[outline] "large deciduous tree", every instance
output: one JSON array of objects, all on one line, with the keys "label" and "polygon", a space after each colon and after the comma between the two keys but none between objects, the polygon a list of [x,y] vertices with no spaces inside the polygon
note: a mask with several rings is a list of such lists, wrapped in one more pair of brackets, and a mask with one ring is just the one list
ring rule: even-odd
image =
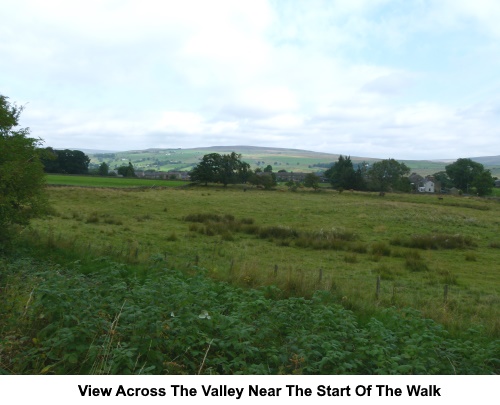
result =
[{"label": "large deciduous tree", "polygon": [[199,164],[194,167],[190,174],[191,180],[195,182],[208,184],[208,182],[217,182],[218,171],[221,164],[221,155],[217,153],[211,153],[203,156]]},{"label": "large deciduous tree", "polygon": [[87,174],[90,161],[90,159],[84,152],[77,150],[71,150],[67,149],[63,150],[56,150],[50,147],[48,147],[43,151],[42,160],[45,172],[50,173],[79,174]]},{"label": "large deciduous tree", "polygon": [[190,173],[191,180],[195,182],[208,184],[209,182],[216,183],[221,183],[225,186],[230,183],[245,182],[247,181],[251,174],[250,167],[248,163],[241,161],[241,154],[237,154],[233,151],[231,154],[221,155],[217,153],[213,153],[204,155],[200,162]]},{"label": "large deciduous tree", "polygon": [[44,189],[44,175],[43,166],[40,159],[40,148],[41,140],[30,137],[29,128],[15,129],[18,125],[18,120],[23,108],[9,102],[7,97],[0,94],[0,247],[9,239],[13,224],[27,225],[30,218],[42,214],[47,207],[47,201]]},{"label": "large deciduous tree", "polygon": [[409,181],[403,176],[407,176],[410,172],[410,168],[403,163],[398,162],[393,159],[387,159],[374,163],[367,172],[372,187],[381,191],[387,191],[390,189],[394,189],[406,191],[409,191]]},{"label": "large deciduous tree", "polygon": [[489,170],[485,170],[483,165],[468,158],[461,158],[453,163],[445,167],[446,173],[453,183],[455,187],[465,192],[471,192],[473,187],[475,192],[480,195],[485,195],[490,194],[493,187],[494,180]]},{"label": "large deciduous tree", "polygon": [[313,173],[309,173],[305,175],[304,182],[304,186],[307,187],[313,188],[315,191],[319,189],[320,185],[319,186],[320,178],[320,177]]}]

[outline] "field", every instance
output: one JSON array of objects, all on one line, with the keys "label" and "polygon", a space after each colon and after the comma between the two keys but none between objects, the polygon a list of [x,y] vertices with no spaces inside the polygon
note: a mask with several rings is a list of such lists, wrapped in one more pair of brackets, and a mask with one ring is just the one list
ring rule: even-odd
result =
[{"label": "field", "polygon": [[[209,153],[218,153],[225,154],[234,151],[242,155],[242,160],[250,164],[252,169],[261,168],[271,165],[275,171],[281,170],[307,172],[326,169],[315,165],[330,164],[338,160],[339,155],[335,154],[293,149],[244,146],[213,146],[215,147],[184,149],[152,149],[137,151],[127,151],[108,154],[89,154],[92,164],[98,165],[103,162],[107,163],[112,170],[130,161],[136,169],[146,170],[151,169],[164,171],[177,170],[189,171],[197,164],[202,156]],[[445,166],[452,161],[405,160],[401,160],[414,172],[424,176],[445,170]],[[500,175],[500,160],[497,156],[488,158],[478,158],[495,177]],[[351,160],[356,164],[364,161],[370,163],[380,160],[376,158],[351,156]]]},{"label": "field", "polygon": [[[413,307],[455,332],[479,324],[488,335],[498,337],[500,333],[499,290],[499,205],[498,201],[446,196],[442,199],[426,195],[388,194],[384,197],[369,193],[339,193],[329,190],[314,192],[304,189],[298,192],[232,188],[224,189],[215,186],[125,190],[116,189],[50,188],[50,194],[54,212],[51,217],[33,221],[32,239],[51,245],[95,256],[107,256],[131,263],[148,263],[160,261],[172,268],[184,269],[194,265],[206,269],[211,277],[245,287],[276,285],[288,296],[311,297],[316,290],[330,291],[343,306],[369,316],[386,307]],[[377,278],[381,284],[377,293]]]},{"label": "field", "polygon": [[255,188],[183,185],[178,187],[96,187],[98,178],[87,178],[87,187],[47,187],[52,207],[51,215],[36,220],[19,234],[13,254],[0,257],[0,278],[3,298],[0,304],[0,374],[446,374],[491,374],[500,372],[499,224],[500,203],[494,199],[425,195],[340,192],[325,188],[315,192],[309,189],[264,191]]},{"label": "field", "polygon": [[46,176],[46,182],[48,185],[55,186],[59,185],[64,186],[96,187],[115,188],[130,188],[143,187],[147,188],[162,187],[176,187],[186,184],[182,181],[166,180],[155,180],[131,178],[109,177],[70,175],[48,174]]}]

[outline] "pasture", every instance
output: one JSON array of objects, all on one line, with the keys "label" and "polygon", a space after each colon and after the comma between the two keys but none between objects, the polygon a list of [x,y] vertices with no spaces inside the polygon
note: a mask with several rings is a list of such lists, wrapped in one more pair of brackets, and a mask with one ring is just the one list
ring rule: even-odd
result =
[{"label": "pasture", "polygon": [[490,337],[500,336],[500,232],[500,204],[494,200],[446,196],[442,200],[433,195],[387,194],[383,197],[370,193],[300,190],[296,193],[285,190],[266,191],[239,187],[196,187],[127,189],[64,187],[48,187],[53,209],[51,216],[33,221],[30,231],[23,234],[26,239],[53,252],[54,257],[69,252],[78,253],[82,258],[109,257],[120,261],[148,266],[160,263],[166,267],[188,272],[194,268],[204,269],[211,278],[247,288],[277,285],[282,297],[312,297],[317,290],[327,291],[335,302],[367,319],[389,307],[416,309],[443,325],[452,333],[460,333],[471,327],[477,327]]},{"label": "pasture", "polygon": [[46,183],[51,186],[68,186],[91,187],[118,188],[126,188],[143,187],[147,188],[162,187],[177,187],[185,184],[187,182],[171,180],[144,179],[134,178],[112,177],[89,176],[77,175],[46,174]]}]

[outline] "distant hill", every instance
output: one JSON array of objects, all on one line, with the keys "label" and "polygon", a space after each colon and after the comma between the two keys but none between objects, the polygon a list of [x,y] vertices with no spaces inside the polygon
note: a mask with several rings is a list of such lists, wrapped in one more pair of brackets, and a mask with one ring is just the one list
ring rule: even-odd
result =
[{"label": "distant hill", "polygon": [[[264,147],[241,145],[233,146],[214,146],[183,149],[177,148],[168,149],[160,148],[152,148],[144,150],[136,150],[120,152],[98,151],[93,153],[85,151],[91,158],[91,164],[99,164],[104,161],[109,164],[110,168],[114,168],[130,161],[136,169],[145,170],[158,170],[162,171],[175,170],[191,170],[199,161],[203,155],[210,153],[219,153],[224,154],[234,152],[241,154],[243,160],[249,163],[253,168],[271,165],[274,171],[284,170],[289,171],[321,171],[338,160],[339,154],[334,154],[297,149]],[[414,171],[422,175],[428,175],[444,170],[446,165],[450,164],[454,160],[401,160]],[[491,170],[494,175],[500,176],[500,156],[471,158]],[[383,159],[351,156],[353,163],[367,162],[372,163]]]}]

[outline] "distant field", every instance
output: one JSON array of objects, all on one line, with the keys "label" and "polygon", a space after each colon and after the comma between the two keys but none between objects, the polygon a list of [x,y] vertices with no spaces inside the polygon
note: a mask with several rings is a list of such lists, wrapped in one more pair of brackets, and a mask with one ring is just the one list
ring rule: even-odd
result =
[{"label": "distant field", "polygon": [[[333,293],[344,306],[366,316],[385,307],[412,307],[452,329],[464,330],[473,325],[478,325],[491,335],[500,336],[500,215],[500,205],[497,201],[466,197],[445,196],[442,200],[430,195],[392,194],[380,197],[375,193],[338,193],[331,190],[266,191],[249,188],[245,193],[241,187],[204,187],[122,190],[116,184],[125,187],[127,179],[114,179],[108,189],[96,185],[97,178],[89,178],[87,185],[97,188],[48,187],[54,212],[50,217],[32,221],[33,240],[91,255],[116,257],[135,263],[159,262],[175,269],[204,268],[211,277],[243,286],[256,287],[274,284],[290,295],[310,297],[315,289],[325,289]],[[129,180],[127,187],[142,184],[171,185],[176,183]],[[376,277],[382,281],[376,298]]]},{"label": "distant field", "polygon": [[65,185],[70,186],[93,187],[127,188],[136,187],[175,187],[185,185],[186,181],[162,180],[155,180],[131,178],[109,177],[86,176],[70,175],[64,175],[48,174],[46,177],[47,184],[52,185]]},{"label": "distant field", "polygon": [[[322,165],[334,163],[338,160],[338,154],[334,154],[301,150],[281,148],[269,148],[246,146],[216,146],[205,148],[179,149],[150,149],[138,151],[130,151],[102,154],[89,154],[92,164],[98,165],[104,161],[113,169],[129,162],[129,161],[138,169],[151,169],[163,171],[176,170],[189,171],[197,164],[203,155],[210,153],[229,153],[233,151],[242,154],[242,160],[250,164],[253,169],[271,165],[275,171],[282,170],[308,172],[326,169],[314,165]],[[423,176],[445,170],[445,166],[451,162],[420,160],[401,160],[394,156],[392,157],[403,162],[413,171]],[[491,170],[493,176],[500,176],[500,167],[497,156],[484,160],[485,167]],[[380,160],[376,158],[350,156],[354,164],[364,161],[371,163]]]}]

